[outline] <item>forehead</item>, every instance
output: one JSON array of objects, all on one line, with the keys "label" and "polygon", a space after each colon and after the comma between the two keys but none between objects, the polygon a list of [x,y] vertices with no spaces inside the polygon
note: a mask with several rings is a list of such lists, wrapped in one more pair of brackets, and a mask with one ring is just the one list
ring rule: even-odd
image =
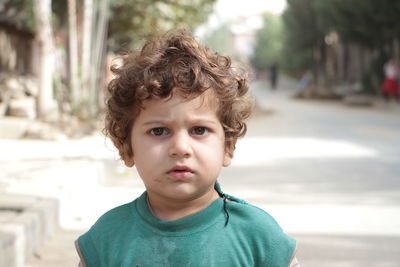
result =
[{"label": "forehead", "polygon": [[219,106],[217,98],[212,90],[208,90],[203,93],[197,96],[189,97],[185,97],[180,94],[179,91],[175,91],[170,97],[164,98],[154,97],[143,102],[143,108],[141,112],[145,112],[143,113],[158,111],[162,113],[174,109],[178,109],[183,112],[192,110],[194,112],[203,110],[207,110],[215,112],[217,111]]}]

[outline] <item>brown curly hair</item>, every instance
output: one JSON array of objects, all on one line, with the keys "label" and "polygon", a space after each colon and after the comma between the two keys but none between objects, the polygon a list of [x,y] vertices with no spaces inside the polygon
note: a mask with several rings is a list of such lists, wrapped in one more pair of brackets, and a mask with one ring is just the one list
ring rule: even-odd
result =
[{"label": "brown curly hair", "polygon": [[168,98],[175,92],[186,98],[191,99],[203,94],[206,90],[211,89],[216,97],[219,105],[218,112],[218,117],[223,127],[225,135],[225,148],[232,158],[235,147],[235,141],[246,133],[246,125],[244,121],[250,115],[253,105],[253,99],[248,92],[247,73],[243,71],[240,72],[232,67],[230,58],[213,52],[200,44],[186,31],[179,30],[151,40],[146,42],[140,51],[132,52],[123,56],[123,64],[119,67],[113,65],[110,70],[115,74],[115,78],[108,85],[108,95],[106,100],[105,135],[109,137],[117,148],[122,159],[133,156],[130,137],[131,128],[135,119],[143,107],[143,102],[153,97]]}]

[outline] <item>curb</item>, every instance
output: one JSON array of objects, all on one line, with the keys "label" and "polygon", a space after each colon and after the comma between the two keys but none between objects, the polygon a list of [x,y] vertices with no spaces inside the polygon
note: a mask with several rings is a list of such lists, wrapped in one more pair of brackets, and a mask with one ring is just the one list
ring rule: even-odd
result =
[{"label": "curb", "polygon": [[39,197],[21,195],[7,194],[0,195],[0,267],[23,267],[26,261],[37,252],[40,247],[47,239],[53,235],[58,228],[58,201],[53,199],[46,199]]},{"label": "curb", "polygon": [[31,120],[25,118],[13,117],[1,117],[0,115],[0,128],[6,130],[2,130],[0,134],[0,139],[19,139],[23,137],[31,122]]}]

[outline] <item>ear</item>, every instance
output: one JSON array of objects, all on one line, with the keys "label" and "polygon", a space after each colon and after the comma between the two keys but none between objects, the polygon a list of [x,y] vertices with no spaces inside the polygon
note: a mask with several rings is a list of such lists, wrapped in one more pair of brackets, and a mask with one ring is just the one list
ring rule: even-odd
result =
[{"label": "ear", "polygon": [[133,156],[124,156],[123,159],[124,162],[127,167],[133,167],[134,165],[134,161]]},{"label": "ear", "polygon": [[228,152],[225,152],[223,162],[223,167],[228,167],[231,163],[232,158]]},{"label": "ear", "polygon": [[[122,146],[122,151],[120,151],[120,154],[124,162],[127,167],[133,167],[134,165],[134,158],[130,150],[130,148],[129,144],[125,143]],[[129,155],[130,154],[132,155]]]},{"label": "ear", "polygon": [[225,150],[223,162],[223,167],[226,167],[230,165],[232,160],[234,149],[235,151],[235,147],[237,140],[238,139],[234,139],[230,144],[230,145],[225,148]]}]

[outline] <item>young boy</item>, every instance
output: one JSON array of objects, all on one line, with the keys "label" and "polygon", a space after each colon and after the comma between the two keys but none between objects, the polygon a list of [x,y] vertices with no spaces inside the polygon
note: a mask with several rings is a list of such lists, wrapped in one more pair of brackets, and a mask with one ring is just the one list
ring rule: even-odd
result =
[{"label": "young boy", "polygon": [[237,266],[260,266],[283,267],[297,265],[294,258],[296,242],[284,234],[273,218],[265,212],[243,201],[222,192],[217,182],[221,168],[229,165],[234,152],[236,140],[245,134],[246,128],[244,121],[250,114],[252,103],[245,77],[234,71],[228,57],[215,54],[201,45],[186,32],[178,31],[146,43],[141,51],[125,56],[123,66],[111,68],[117,77],[108,85],[109,96],[107,100],[106,132],[118,149],[121,157],[129,168],[135,165],[147,191],[132,202],[113,209],[102,216],[88,232],[78,238],[76,245],[83,266],[97,267],[104,266],[148,267],[209,266],[228,267]]}]

